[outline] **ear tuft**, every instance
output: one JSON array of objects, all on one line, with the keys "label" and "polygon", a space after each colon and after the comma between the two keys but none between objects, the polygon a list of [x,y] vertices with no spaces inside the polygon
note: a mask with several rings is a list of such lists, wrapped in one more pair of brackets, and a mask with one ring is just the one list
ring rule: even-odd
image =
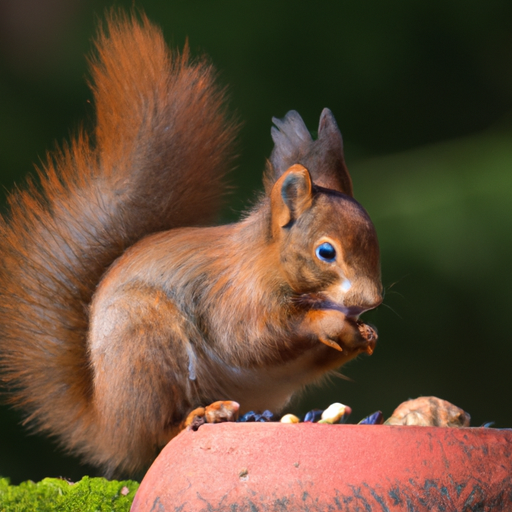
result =
[{"label": "ear tuft", "polygon": [[297,111],[292,110],[287,113],[283,119],[271,118],[276,127],[271,127],[271,135],[275,145],[270,157],[270,161],[277,177],[281,176],[290,166],[297,162],[301,155],[306,151],[312,142],[312,138],[303,120]]},{"label": "ear tuft", "polygon": [[271,130],[272,137],[275,145],[270,157],[264,180],[267,193],[271,191],[273,185],[293,164],[300,164],[307,168],[311,174],[314,184],[338,191],[350,196],[353,195],[351,179],[345,164],[343,150],[343,140],[335,119],[331,111],[326,108],[321,113],[318,131],[318,140],[313,139],[300,115],[295,111],[289,111],[283,119],[272,118],[275,125]]}]

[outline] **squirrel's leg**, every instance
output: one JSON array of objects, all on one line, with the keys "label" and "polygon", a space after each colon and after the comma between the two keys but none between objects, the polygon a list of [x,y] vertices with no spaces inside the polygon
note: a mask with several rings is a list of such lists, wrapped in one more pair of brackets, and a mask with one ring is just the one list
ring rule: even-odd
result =
[{"label": "squirrel's leg", "polygon": [[190,378],[192,351],[187,330],[187,323],[168,296],[159,290],[130,288],[125,294],[98,300],[93,309],[89,344],[93,375],[93,400],[97,432],[90,444],[93,461],[107,466],[131,471],[148,465],[163,446],[180,431],[182,422],[192,408],[198,403],[195,379]]}]

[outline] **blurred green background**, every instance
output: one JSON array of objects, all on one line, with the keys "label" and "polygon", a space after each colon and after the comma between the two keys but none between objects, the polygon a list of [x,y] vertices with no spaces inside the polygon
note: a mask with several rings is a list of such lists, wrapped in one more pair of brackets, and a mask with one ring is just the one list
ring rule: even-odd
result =
[{"label": "blurred green background", "polygon": [[[347,161],[353,177],[356,198],[366,207],[375,222],[381,243],[385,303],[365,317],[379,328],[380,338],[375,354],[347,365],[342,372],[351,380],[336,379],[308,392],[289,409],[299,412],[341,401],[353,407],[353,422],[380,408],[387,417],[402,400],[421,395],[436,395],[454,402],[472,414],[474,426],[494,420],[497,427],[512,427],[512,335],[508,332],[509,310],[512,306],[512,23],[512,3],[508,0],[461,0],[334,2],[200,0],[138,0],[135,5],[161,26],[170,45],[182,46],[187,36],[194,54],[207,53],[219,70],[221,83],[229,84],[231,106],[243,123],[239,144],[240,158],[232,180],[237,190],[225,212],[225,220],[235,219],[261,188],[261,173],[272,146],[270,135],[271,116],[281,117],[290,109],[297,109],[314,132],[323,106],[332,109],[344,136]],[[0,0],[0,174],[3,203],[7,189],[18,183],[49,150],[76,131],[81,122],[90,127],[94,118],[88,87],[86,59],[98,19],[110,5],[130,7],[133,1]],[[62,454],[51,441],[28,435],[19,424],[19,415],[4,407],[0,412],[0,473],[15,481],[53,476],[77,477],[97,472]]]}]

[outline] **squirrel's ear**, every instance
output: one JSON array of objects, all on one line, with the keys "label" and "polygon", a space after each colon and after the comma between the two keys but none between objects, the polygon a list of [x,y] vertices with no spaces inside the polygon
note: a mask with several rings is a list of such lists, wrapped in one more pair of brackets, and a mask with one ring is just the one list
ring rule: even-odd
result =
[{"label": "squirrel's ear", "polygon": [[327,184],[317,183],[323,186],[337,190],[349,196],[353,196],[352,182],[345,163],[342,137],[333,114],[328,108],[324,108],[320,117],[318,132],[318,139],[316,143],[321,149],[318,156],[322,159],[322,180]]},{"label": "squirrel's ear", "polygon": [[329,109],[324,109],[321,114],[317,140],[313,140],[302,119],[296,111],[289,111],[283,119],[272,118],[275,125],[270,131],[275,144],[268,163],[265,178],[265,188],[269,193],[274,182],[293,164],[301,164],[308,169],[315,184],[341,192],[347,195],[353,195],[351,178],[345,166],[342,137],[332,113]]},{"label": "squirrel's ear", "polygon": [[280,229],[298,218],[304,212],[311,207],[312,201],[312,183],[310,175],[307,169],[300,164],[296,164],[289,168],[278,180],[274,185],[271,192],[272,229],[275,236]]}]

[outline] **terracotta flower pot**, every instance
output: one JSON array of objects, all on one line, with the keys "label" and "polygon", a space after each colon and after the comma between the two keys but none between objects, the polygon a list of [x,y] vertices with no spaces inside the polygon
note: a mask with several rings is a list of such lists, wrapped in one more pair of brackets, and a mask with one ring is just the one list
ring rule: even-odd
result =
[{"label": "terracotta flower pot", "polygon": [[204,425],[197,432],[184,431],[165,447],[144,478],[133,502],[132,511],[195,511],[359,511],[455,511],[512,510],[512,430],[498,430],[482,428],[449,428],[385,426],[259,423],[227,423],[215,425]]}]

